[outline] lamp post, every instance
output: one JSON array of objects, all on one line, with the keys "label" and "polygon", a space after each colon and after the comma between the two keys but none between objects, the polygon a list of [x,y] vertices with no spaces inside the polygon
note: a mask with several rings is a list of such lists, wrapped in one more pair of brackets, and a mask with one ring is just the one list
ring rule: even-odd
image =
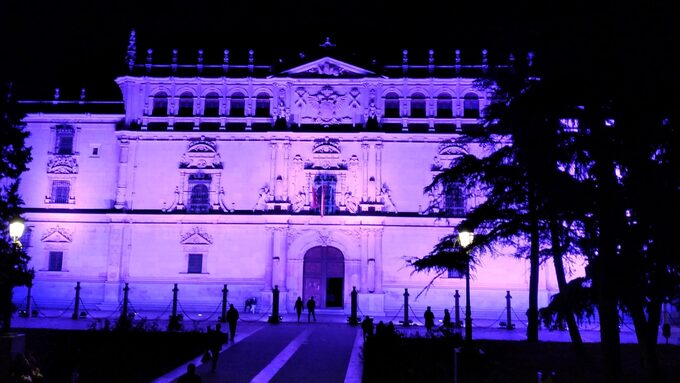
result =
[{"label": "lamp post", "polygon": [[[3,305],[3,322],[2,331],[6,333],[10,331],[10,323],[12,312],[11,308],[12,306],[12,291],[13,287],[11,279],[8,273],[8,280],[0,281],[4,286],[0,286],[2,297],[2,301],[0,304]],[[19,239],[22,235],[25,227],[24,222],[21,218],[13,218],[9,224],[9,233],[12,240],[12,251],[16,253],[21,249],[21,243]],[[3,270],[3,272],[9,272],[12,270]]]},{"label": "lamp post", "polygon": [[473,232],[463,231],[459,231],[459,240],[462,247],[466,250],[466,254],[468,258],[465,276],[465,283],[466,281],[465,290],[466,298],[465,321],[465,342],[472,342],[472,324],[470,302],[470,274],[469,255],[467,251],[468,246],[472,243],[474,236]]},{"label": "lamp post", "polygon": [[21,248],[21,243],[19,239],[23,234],[25,227],[24,221],[20,218],[15,218],[9,225],[10,236],[16,249]]}]

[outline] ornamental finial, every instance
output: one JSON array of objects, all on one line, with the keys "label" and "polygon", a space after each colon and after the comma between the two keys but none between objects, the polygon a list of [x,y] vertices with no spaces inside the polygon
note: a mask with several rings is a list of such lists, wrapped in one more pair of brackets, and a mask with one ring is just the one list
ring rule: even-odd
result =
[{"label": "ornamental finial", "polygon": [[136,34],[135,29],[131,29],[127,50],[126,61],[127,61],[129,70],[132,71],[135,63],[136,57]]}]

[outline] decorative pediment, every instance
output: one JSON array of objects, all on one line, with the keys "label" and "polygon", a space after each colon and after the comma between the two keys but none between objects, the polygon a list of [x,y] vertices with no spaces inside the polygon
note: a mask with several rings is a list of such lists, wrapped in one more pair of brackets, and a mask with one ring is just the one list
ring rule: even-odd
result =
[{"label": "decorative pediment", "polygon": [[431,169],[433,171],[440,171],[450,167],[453,160],[458,157],[468,154],[467,150],[463,147],[454,143],[449,140],[443,142],[439,145],[438,154],[434,157],[433,162]]},{"label": "decorative pediment", "polygon": [[180,243],[184,245],[209,245],[213,243],[213,237],[198,227],[194,227],[193,230],[183,234],[182,233]]},{"label": "decorative pediment", "polygon": [[70,155],[53,155],[49,160],[47,166],[47,174],[77,174],[79,169],[78,170],[78,165],[75,157]]},{"label": "decorative pediment", "polygon": [[51,228],[44,233],[41,237],[41,242],[56,243],[71,243],[73,238],[71,232],[64,228],[58,226]]},{"label": "decorative pediment", "polygon": [[190,142],[186,152],[183,156],[180,162],[180,169],[222,169],[223,165],[222,164],[220,155],[216,149],[216,141],[202,137],[191,141]]},{"label": "decorative pediment", "polygon": [[325,138],[315,139],[312,152],[313,158],[305,162],[304,167],[306,169],[323,169],[327,170],[331,169],[338,170],[347,170],[348,166],[347,161],[342,161],[340,157],[341,153],[339,139],[332,139],[326,136]]},{"label": "decorative pediment", "polygon": [[340,146],[339,139],[332,139],[328,137],[319,139],[315,139],[314,142],[313,153],[318,154],[329,154],[331,153],[340,154]]},{"label": "decorative pediment", "polygon": [[330,57],[324,57],[319,59],[282,72],[282,74],[294,77],[307,76],[317,76],[322,77],[326,76],[333,77],[351,77],[375,75],[375,73],[370,71],[347,63]]}]

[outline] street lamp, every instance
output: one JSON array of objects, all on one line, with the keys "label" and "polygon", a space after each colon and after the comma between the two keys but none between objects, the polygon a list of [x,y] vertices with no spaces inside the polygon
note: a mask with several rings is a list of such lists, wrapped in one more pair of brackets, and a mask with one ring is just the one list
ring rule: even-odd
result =
[{"label": "street lamp", "polygon": [[469,255],[466,250],[468,246],[473,242],[474,233],[466,231],[459,231],[459,240],[461,245],[466,251],[466,255],[468,256],[468,259],[465,276],[466,286],[465,284],[466,292],[466,298],[465,321],[465,342],[472,342],[472,326],[470,302],[470,274]]},{"label": "street lamp", "polygon": [[12,239],[14,245],[19,248],[21,247],[21,243],[19,239],[23,234],[25,227],[24,221],[20,218],[15,218],[9,225],[10,236]]}]

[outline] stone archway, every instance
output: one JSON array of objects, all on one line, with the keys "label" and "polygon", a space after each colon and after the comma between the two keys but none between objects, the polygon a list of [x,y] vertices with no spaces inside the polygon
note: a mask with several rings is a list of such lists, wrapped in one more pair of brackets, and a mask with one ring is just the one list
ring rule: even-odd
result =
[{"label": "stone archway", "polygon": [[344,257],[341,251],[335,247],[325,246],[319,246],[309,249],[304,255],[303,278],[303,298],[305,303],[313,295],[319,308],[343,308],[344,286]]}]

